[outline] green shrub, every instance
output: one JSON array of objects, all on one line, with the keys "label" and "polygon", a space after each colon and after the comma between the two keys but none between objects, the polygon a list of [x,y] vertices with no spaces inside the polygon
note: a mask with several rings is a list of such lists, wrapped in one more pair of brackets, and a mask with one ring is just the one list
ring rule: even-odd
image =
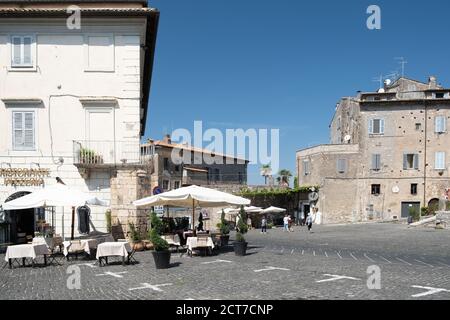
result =
[{"label": "green shrub", "polygon": [[247,219],[247,214],[244,209],[244,206],[241,206],[241,209],[239,213],[239,218],[240,218],[237,226],[238,230],[237,234],[236,235],[236,241],[241,242],[245,242],[245,239],[243,235],[247,233],[248,232]]},{"label": "green shrub", "polygon": [[129,227],[130,238],[131,238],[133,242],[137,242],[142,240],[140,235],[138,231],[136,229],[134,224],[132,223],[128,223]]},{"label": "green shrub", "polygon": [[151,228],[149,232],[149,239],[152,243],[155,251],[165,251],[169,249],[169,245],[166,240],[162,239],[161,236],[164,231],[164,225],[160,218],[158,218],[155,212],[151,212]]},{"label": "green shrub", "polygon": [[419,221],[420,219],[420,214],[419,210],[416,210],[418,209],[411,207],[413,208],[409,208],[409,213],[413,220],[414,221]]},{"label": "green shrub", "polygon": [[221,217],[221,222],[217,225],[222,235],[228,235],[230,232],[230,226],[228,221],[226,220],[225,219],[225,214],[224,210],[222,210]]},{"label": "green shrub", "polygon": [[112,226],[111,216],[111,212],[112,211],[108,210],[105,212],[106,228],[108,233],[111,233],[112,229],[111,224]]}]

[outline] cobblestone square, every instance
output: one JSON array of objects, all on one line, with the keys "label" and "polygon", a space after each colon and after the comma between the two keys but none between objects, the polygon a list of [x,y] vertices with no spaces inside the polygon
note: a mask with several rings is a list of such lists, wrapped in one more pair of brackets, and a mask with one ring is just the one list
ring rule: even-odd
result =
[{"label": "cobblestone square", "polygon": [[[0,299],[65,299],[134,300],[138,299],[219,300],[272,299],[294,300],[313,299],[450,299],[450,280],[449,231],[420,228],[412,229],[405,225],[389,224],[363,224],[348,226],[314,226],[311,234],[301,227],[295,228],[295,232],[290,233],[277,229],[269,230],[268,234],[262,234],[257,230],[252,230],[246,235],[250,246],[246,257],[235,257],[232,245],[212,256],[202,257],[189,257],[185,254],[172,253],[172,267],[166,270],[156,270],[150,251],[136,253],[137,264],[123,267],[120,262],[103,267],[96,266],[95,261],[75,260],[45,267],[17,267],[11,270],[4,263],[4,255],[0,257],[4,266],[0,271]],[[367,283],[370,276],[368,266],[379,266],[381,273],[381,289],[369,289]],[[69,271],[80,270],[80,289],[68,289]]]}]

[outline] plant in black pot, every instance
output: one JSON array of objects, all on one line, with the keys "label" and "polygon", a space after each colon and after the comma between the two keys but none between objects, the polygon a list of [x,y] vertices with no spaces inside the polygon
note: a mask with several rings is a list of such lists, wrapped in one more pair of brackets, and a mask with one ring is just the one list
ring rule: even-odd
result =
[{"label": "plant in black pot", "polygon": [[228,221],[226,220],[225,219],[225,214],[224,210],[222,210],[221,217],[221,221],[218,225],[220,232],[220,242],[222,246],[227,246],[229,241],[230,226]]},{"label": "plant in black pot", "polygon": [[144,248],[141,236],[139,232],[136,228],[134,224],[135,223],[129,223],[129,235],[131,239],[131,244],[132,248],[136,251],[142,251],[145,249]]},{"label": "plant in black pot", "polygon": [[151,228],[149,232],[149,238],[152,243],[154,251],[152,253],[154,258],[155,264],[157,269],[165,269],[169,268],[170,264],[170,259],[171,253],[169,249],[169,245],[166,240],[165,240],[160,236],[164,231],[164,226],[160,218],[158,218],[155,212],[152,212],[151,217]]},{"label": "plant in black pot", "polygon": [[234,247],[235,255],[240,256],[245,256],[247,248],[247,243],[243,235],[248,232],[248,227],[246,223],[247,219],[247,215],[245,211],[243,206],[241,206],[241,209],[238,215],[237,231],[236,235],[236,239],[234,243]]}]

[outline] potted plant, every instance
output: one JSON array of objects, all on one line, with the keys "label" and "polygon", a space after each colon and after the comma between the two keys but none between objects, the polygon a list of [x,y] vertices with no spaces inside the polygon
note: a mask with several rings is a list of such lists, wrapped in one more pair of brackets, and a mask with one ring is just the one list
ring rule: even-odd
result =
[{"label": "potted plant", "polygon": [[247,248],[247,243],[243,235],[248,232],[247,219],[247,215],[245,211],[243,206],[241,206],[241,209],[238,216],[239,219],[237,225],[237,230],[236,239],[234,243],[234,247],[235,255],[240,256],[245,256]]},{"label": "potted plant", "polygon": [[153,252],[152,252],[155,263],[156,269],[165,269],[169,268],[170,263],[170,259],[171,253],[169,249],[169,245],[166,240],[162,239],[161,236],[164,230],[164,226],[160,218],[158,218],[155,212],[152,212],[151,217],[151,228],[149,232],[149,236],[150,240],[153,245]]},{"label": "potted plant", "polygon": [[228,221],[225,220],[225,214],[224,210],[222,210],[221,217],[221,221],[218,225],[220,232],[220,242],[222,246],[227,246],[229,241],[230,226]]},{"label": "potted plant", "polygon": [[129,223],[130,236],[132,243],[132,248],[136,251],[143,251],[144,249],[144,245],[142,241],[141,237],[139,233],[136,229],[134,224],[133,223]]}]

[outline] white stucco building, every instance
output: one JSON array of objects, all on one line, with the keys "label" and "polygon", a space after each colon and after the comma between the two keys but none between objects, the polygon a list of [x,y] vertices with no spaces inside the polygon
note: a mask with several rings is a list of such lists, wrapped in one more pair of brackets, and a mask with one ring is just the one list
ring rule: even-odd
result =
[{"label": "white stucco building", "polygon": [[[111,185],[120,170],[134,172],[139,169],[142,162],[139,144],[145,127],[159,12],[147,6],[147,1],[140,0],[124,1],[111,0],[103,1],[0,0],[0,203],[47,185],[56,184],[56,177],[60,177],[67,185],[111,201],[112,206],[125,205],[118,194],[111,194]],[[71,208],[65,208],[64,220],[59,207],[54,215],[34,212],[0,212],[0,243],[13,243],[22,241],[23,233],[29,235],[35,232],[37,220],[45,219],[48,224],[53,218],[57,233],[70,236]],[[97,208],[91,207],[91,230],[106,231],[105,212],[108,208]],[[67,12],[67,7],[75,2],[81,9],[81,29],[68,28],[66,19],[73,14]]]}]

